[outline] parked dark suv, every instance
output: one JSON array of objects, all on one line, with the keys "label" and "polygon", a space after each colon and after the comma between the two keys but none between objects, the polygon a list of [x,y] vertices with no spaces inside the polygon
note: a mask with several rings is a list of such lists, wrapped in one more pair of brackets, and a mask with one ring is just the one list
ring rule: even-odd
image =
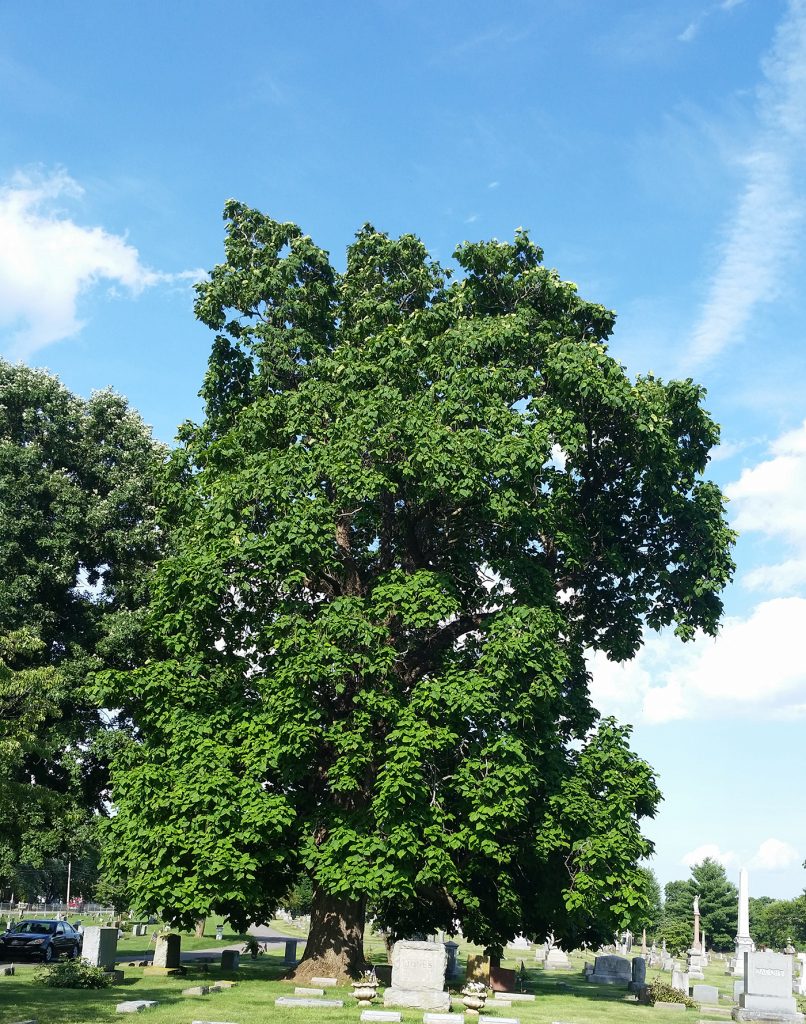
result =
[{"label": "parked dark suv", "polygon": [[0,937],[0,955],[6,960],[19,960],[25,958],[39,958],[48,963],[65,954],[71,958],[77,958],[81,952],[82,936],[67,922],[52,920],[24,920],[16,923]]}]

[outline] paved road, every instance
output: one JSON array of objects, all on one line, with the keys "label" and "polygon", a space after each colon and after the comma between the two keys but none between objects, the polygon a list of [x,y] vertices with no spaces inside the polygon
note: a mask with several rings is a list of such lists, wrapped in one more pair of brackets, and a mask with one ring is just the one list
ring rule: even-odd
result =
[{"label": "paved road", "polygon": [[[199,959],[213,960],[219,958],[221,953],[224,949],[241,951],[244,945],[240,942],[224,946],[218,946],[213,948],[192,950],[180,953],[180,960],[184,962]],[[247,933],[257,938],[259,942],[273,944],[285,943],[289,939],[296,938],[273,930],[267,923],[260,925],[253,925],[248,928]],[[131,954],[124,956],[117,956],[116,963],[124,963],[135,960],[149,960],[153,958],[153,951],[149,950],[148,954],[139,957]],[[297,949],[300,956],[306,938],[302,937],[297,940],[300,944]]]}]

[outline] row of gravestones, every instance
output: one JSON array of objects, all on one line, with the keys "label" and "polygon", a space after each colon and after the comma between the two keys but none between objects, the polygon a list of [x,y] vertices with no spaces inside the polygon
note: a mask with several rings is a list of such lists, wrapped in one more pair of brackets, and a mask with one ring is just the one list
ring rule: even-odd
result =
[{"label": "row of gravestones", "polygon": [[[803,1016],[798,1014],[793,989],[800,991],[805,987],[803,974],[797,986],[793,986],[793,958],[789,955],[766,951],[745,953],[744,978],[734,984],[734,999],[738,1004],[735,1020],[756,1020],[761,1012],[778,1014],[781,1020],[803,1021]],[[584,973],[588,981],[601,984],[626,984],[629,989],[638,992],[646,983],[646,960],[642,957],[634,957],[631,964],[626,958],[608,955],[596,957],[594,965],[586,964]],[[702,1003],[718,1004],[718,988],[708,985],[695,985],[690,991],[688,974],[673,970],[672,986]],[[802,963],[806,973],[806,955]]]},{"label": "row of gravestones", "polygon": [[[451,995],[445,988],[449,962],[449,951],[444,943],[402,940],[395,943],[392,956],[391,983],[384,991],[384,1007],[424,1010],[423,1024],[450,1024],[459,1020],[460,1014],[451,1014]],[[277,1007],[341,1007],[343,1000],[318,998],[324,992],[311,989],[298,989],[293,997],[280,997],[274,1001]],[[401,1020],[400,1012],[385,1010],[364,1010],[361,1015],[362,1022],[385,1022],[395,1024]],[[502,993],[506,998],[495,999],[498,1007],[511,1006],[513,1001],[534,1000],[534,995],[520,993]],[[479,1024],[519,1024],[517,1018],[487,1017],[481,1015]],[[323,986],[336,984],[335,979],[313,978],[312,983]]]},{"label": "row of gravestones", "polygon": [[[109,972],[115,969],[117,953],[118,929],[109,927],[89,926],[84,929],[82,952],[82,960],[95,967],[100,967]],[[174,933],[157,936],[152,962],[139,962],[146,968],[144,973],[154,975],[166,975],[180,971],[181,949],[181,936]],[[240,953],[236,950],[221,950],[221,969],[226,970],[238,970]]]}]

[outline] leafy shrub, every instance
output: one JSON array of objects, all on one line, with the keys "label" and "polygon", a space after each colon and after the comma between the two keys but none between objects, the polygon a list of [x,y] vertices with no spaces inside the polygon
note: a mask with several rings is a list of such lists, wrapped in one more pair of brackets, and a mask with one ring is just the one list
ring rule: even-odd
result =
[{"label": "leafy shrub", "polygon": [[91,966],[81,959],[56,961],[39,969],[35,975],[35,981],[48,987],[61,988],[92,989],[100,989],[110,986],[113,981],[113,976],[105,972],[103,968]]},{"label": "leafy shrub", "polygon": [[668,983],[660,980],[656,980],[646,987],[646,991],[649,1001],[652,1005],[660,1001],[664,1002],[683,1003],[686,1007],[697,1008],[698,1004],[683,992],[673,987]]}]

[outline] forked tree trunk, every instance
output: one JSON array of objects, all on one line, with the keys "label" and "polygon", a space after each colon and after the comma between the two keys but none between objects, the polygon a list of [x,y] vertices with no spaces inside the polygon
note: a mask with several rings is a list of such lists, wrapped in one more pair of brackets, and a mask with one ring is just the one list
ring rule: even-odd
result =
[{"label": "forked tree trunk", "polygon": [[334,977],[342,981],[358,976],[366,967],[363,944],[365,923],[365,906],[363,901],[353,901],[331,896],[315,887],[311,908],[310,929],[302,960],[286,977],[296,981],[306,981],[315,976]]}]

